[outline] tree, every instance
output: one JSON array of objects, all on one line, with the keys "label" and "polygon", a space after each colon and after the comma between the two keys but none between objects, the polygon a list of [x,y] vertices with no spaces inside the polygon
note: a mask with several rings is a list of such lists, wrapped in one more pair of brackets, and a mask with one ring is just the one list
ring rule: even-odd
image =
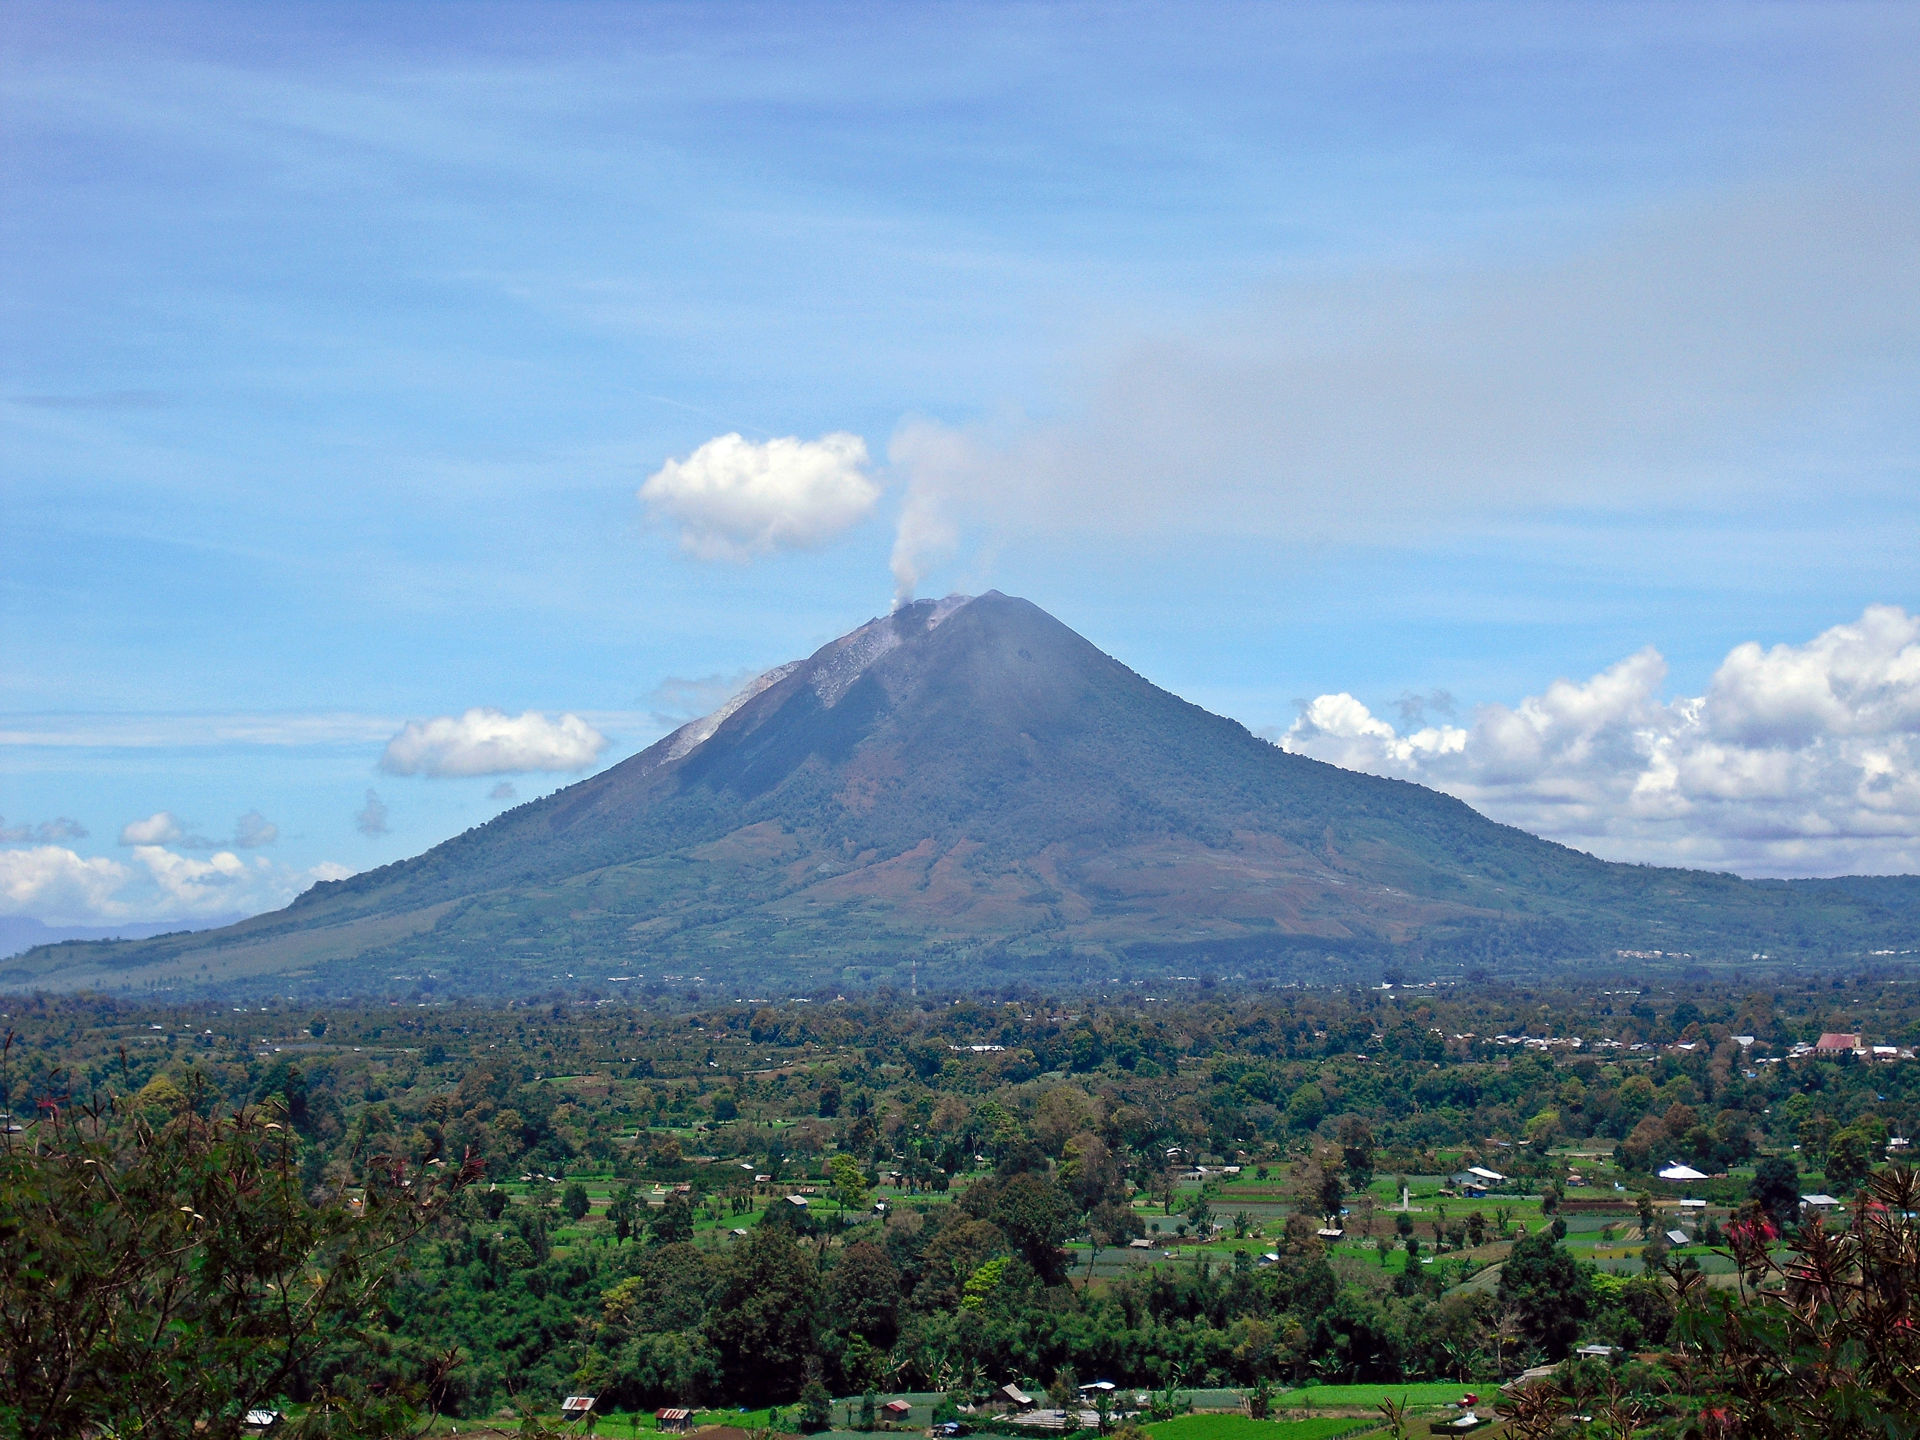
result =
[{"label": "tree", "polygon": [[817,1375],[809,1375],[799,1394],[798,1427],[802,1432],[811,1434],[829,1428],[831,1424],[831,1396]]},{"label": "tree", "polygon": [[830,1273],[826,1285],[829,1312],[842,1331],[863,1336],[880,1351],[890,1349],[896,1336],[901,1286],[900,1275],[884,1248],[869,1241],[860,1241],[848,1246]]},{"label": "tree", "polygon": [[1339,1142],[1342,1160],[1350,1188],[1363,1191],[1371,1184],[1374,1177],[1375,1142],[1371,1126],[1363,1117],[1347,1116],[1342,1119],[1339,1128]]},{"label": "tree", "polygon": [[1079,1214],[1071,1198],[1049,1178],[1029,1171],[971,1186],[961,1201],[963,1208],[995,1225],[1043,1281],[1057,1284],[1064,1274],[1064,1256],[1060,1247],[1075,1229]]},{"label": "tree", "polygon": [[590,1199],[584,1186],[576,1181],[568,1184],[562,1196],[561,1207],[564,1213],[575,1223],[582,1221],[590,1211]]},{"label": "tree", "polygon": [[707,1313],[705,1331],[719,1356],[729,1392],[751,1403],[792,1399],[808,1357],[813,1354],[819,1287],[813,1259],[785,1227],[761,1225],[729,1252],[727,1265]]},{"label": "tree", "polygon": [[655,1243],[662,1245],[690,1242],[694,1235],[694,1220],[692,1207],[685,1195],[675,1192],[668,1196],[662,1210],[650,1223],[649,1230]]},{"label": "tree", "polygon": [[626,1241],[634,1234],[640,1201],[636,1190],[631,1186],[626,1186],[608,1207],[608,1218],[614,1227],[617,1243]]},{"label": "tree", "polygon": [[1777,1230],[1783,1233],[1798,1219],[1800,1192],[1797,1165],[1790,1155],[1766,1156],[1756,1165],[1754,1178],[1749,1185],[1749,1196],[1764,1209]]},{"label": "tree", "polygon": [[1862,1127],[1850,1126],[1835,1133],[1829,1142],[1824,1168],[1827,1183],[1837,1194],[1850,1195],[1858,1190],[1871,1172],[1875,1145],[1875,1137]]},{"label": "tree", "polygon": [[[1564,1359],[1592,1308],[1591,1275],[1558,1244],[1555,1232],[1544,1230],[1517,1241],[1502,1268],[1498,1290],[1499,1301],[1518,1312],[1525,1337],[1552,1360]],[[1562,1234],[1565,1227],[1555,1222]]]},{"label": "tree", "polygon": [[[110,1433],[168,1440],[237,1435],[244,1410],[273,1400],[323,1348],[349,1338],[380,1305],[403,1262],[405,1247],[479,1171],[476,1163],[443,1181],[383,1155],[368,1162],[364,1200],[358,1209],[341,1199],[315,1205],[302,1193],[299,1141],[280,1115],[260,1108],[207,1117],[205,1096],[196,1087],[156,1124],[125,1103],[51,1112],[0,1148],[0,1338],[0,1431],[14,1440]],[[404,1395],[376,1398],[349,1380],[330,1398],[338,1421],[360,1435],[403,1434],[413,1415]],[[445,1357],[424,1378],[423,1393],[443,1382],[453,1357]]]},{"label": "tree", "polygon": [[834,1188],[836,1198],[843,1207],[850,1210],[865,1210],[869,1202],[869,1190],[867,1180],[857,1160],[850,1154],[840,1153],[832,1156],[828,1163],[828,1173]]}]

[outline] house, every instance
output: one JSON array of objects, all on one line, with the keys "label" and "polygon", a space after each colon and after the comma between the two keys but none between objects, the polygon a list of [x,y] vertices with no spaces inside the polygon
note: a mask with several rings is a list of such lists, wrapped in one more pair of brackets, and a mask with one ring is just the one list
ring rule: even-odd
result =
[{"label": "house", "polygon": [[1841,1202],[1835,1197],[1822,1193],[1801,1196],[1802,1208],[1822,1211],[1837,1208]]},{"label": "house", "polygon": [[657,1428],[661,1433],[687,1434],[692,1428],[692,1412],[689,1408],[667,1407],[656,1411]]},{"label": "house", "polygon": [[895,1399],[887,1402],[879,1408],[881,1415],[888,1420],[896,1422],[904,1422],[909,1416],[911,1412],[911,1406],[909,1402],[899,1399]]},{"label": "house", "polygon": [[993,1392],[992,1399],[1020,1410],[1030,1409],[1034,1404],[1033,1398],[1021,1390],[1016,1384],[1009,1383],[1001,1386]]},{"label": "house", "polygon": [[1669,1245],[1675,1247],[1684,1246],[1691,1243],[1691,1238],[1682,1230],[1675,1229],[1666,1231],[1664,1237]]},{"label": "house", "polygon": [[1318,1229],[1316,1233],[1319,1239],[1330,1242],[1340,1240],[1344,1235],[1344,1230],[1336,1226],[1329,1226]]},{"label": "house", "polygon": [[1855,1052],[1863,1049],[1863,1037],[1861,1033],[1839,1032],[1830,1032],[1821,1034],[1814,1046],[1815,1053],[1833,1054]]},{"label": "house", "polygon": [[1449,1177],[1449,1184],[1463,1194],[1476,1196],[1485,1194],[1494,1186],[1504,1183],[1507,1177],[1500,1173],[1484,1167],[1471,1166],[1456,1174]]},{"label": "house", "polygon": [[570,1419],[586,1416],[593,1410],[597,1397],[586,1395],[566,1396],[561,1405],[561,1414]]},{"label": "house", "polygon": [[788,1204],[798,1209],[806,1210],[809,1206],[809,1200],[804,1196],[796,1194],[791,1194],[785,1197]]},{"label": "house", "polygon": [[1589,1344],[1578,1349],[1575,1353],[1580,1357],[1592,1359],[1609,1359],[1616,1353],[1616,1348],[1605,1344]]},{"label": "house", "polygon": [[247,1410],[242,1423],[243,1430],[250,1435],[264,1435],[276,1430],[281,1424],[284,1418],[282,1411],[260,1408]]},{"label": "house", "polygon": [[1145,1237],[1133,1238],[1128,1243],[1128,1249],[1151,1250],[1153,1242]]},{"label": "house", "polygon": [[1689,1182],[1703,1180],[1708,1178],[1706,1174],[1675,1160],[1658,1172],[1658,1178],[1664,1181],[1675,1182]]}]

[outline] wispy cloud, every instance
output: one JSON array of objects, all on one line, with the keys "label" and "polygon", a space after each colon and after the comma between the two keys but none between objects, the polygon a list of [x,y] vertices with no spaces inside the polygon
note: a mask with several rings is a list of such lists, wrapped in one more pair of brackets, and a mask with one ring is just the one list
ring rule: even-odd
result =
[{"label": "wispy cloud", "polygon": [[[1773,498],[1806,483],[1808,435],[1832,435],[1846,454],[1866,444],[1911,445],[1890,412],[1879,430],[1858,396],[1910,384],[1920,364],[1920,167],[1910,155],[1866,155],[1847,166],[1736,188],[1649,213],[1564,258],[1511,258],[1470,268],[1378,266],[1318,280],[1282,280],[1204,323],[1139,333],[1091,359],[1077,393],[1046,421],[1011,415],[961,426],[914,417],[896,431],[888,454],[909,482],[894,566],[908,584],[964,524],[1005,532],[1407,542],[1447,528],[1563,512],[1618,515],[1679,507],[1726,508]],[[1884,485],[1884,466],[1856,466],[1819,484],[1858,488]],[[1916,118],[1908,107],[1888,119],[1906,127]]]},{"label": "wispy cloud", "polygon": [[222,714],[120,713],[17,714],[0,716],[0,745],[48,748],[147,749],[224,747],[228,746],[305,747],[348,746],[384,742],[400,722],[396,717],[346,712],[237,713]]},{"label": "wispy cloud", "polygon": [[375,837],[390,833],[389,808],[374,789],[369,788],[365,793],[363,806],[353,816],[356,829],[364,836]]}]

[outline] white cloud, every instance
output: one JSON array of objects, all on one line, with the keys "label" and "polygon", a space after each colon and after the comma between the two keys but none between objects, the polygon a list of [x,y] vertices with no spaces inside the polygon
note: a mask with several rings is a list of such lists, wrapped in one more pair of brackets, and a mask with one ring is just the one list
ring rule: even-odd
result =
[{"label": "white cloud", "polygon": [[171,812],[162,810],[145,819],[126,823],[120,832],[119,843],[128,846],[169,844],[183,837],[184,831],[178,819]]},{"label": "white cloud", "polygon": [[1467,727],[1427,726],[1402,734],[1348,693],[1319,696],[1280,740],[1287,749],[1351,768],[1420,781],[1461,797],[1492,817],[1608,857],[1726,868],[1751,875],[1920,872],[1920,619],[1894,606],[1873,606],[1855,622],[1834,627],[1804,645],[1740,645],[1727,655],[1702,696],[1662,700],[1666,662],[1649,647],[1580,684],[1561,679],[1515,706],[1486,705]]},{"label": "white cloud", "polygon": [[457,717],[447,716],[409,723],[388,742],[380,768],[392,774],[464,777],[541,771],[572,772],[591,768],[609,741],[578,715],[563,714],[554,719],[532,710],[515,717],[491,708],[474,708]]},{"label": "white cloud", "polygon": [[204,860],[182,856],[159,845],[138,845],[132,852],[166,900],[165,909],[185,915],[228,912],[236,909],[235,898],[255,877],[250,867],[231,851],[221,851]]},{"label": "white cloud", "polygon": [[788,436],[757,444],[732,433],[707,441],[684,460],[670,460],[640,487],[639,496],[652,512],[679,525],[682,548],[704,560],[743,560],[777,551],[816,548],[866,517],[880,496],[881,486],[866,473],[868,450],[859,436],[837,431],[812,442]]},{"label": "white cloud", "polygon": [[283,905],[316,881],[343,878],[352,872],[330,861],[300,870],[284,869],[259,856],[249,862],[226,850],[204,859],[189,857],[159,845],[142,845],[133,847],[133,866],[107,857],[84,857],[65,847],[48,845],[26,850],[0,850],[0,914],[31,916],[49,924],[85,924],[137,920],[187,920],[256,913]]},{"label": "white cloud", "polygon": [[116,898],[132,876],[126,865],[105,857],[83,858],[66,847],[47,845],[25,850],[0,850],[0,903],[10,915],[31,915],[49,923],[84,923],[92,919],[127,919],[127,908]]}]

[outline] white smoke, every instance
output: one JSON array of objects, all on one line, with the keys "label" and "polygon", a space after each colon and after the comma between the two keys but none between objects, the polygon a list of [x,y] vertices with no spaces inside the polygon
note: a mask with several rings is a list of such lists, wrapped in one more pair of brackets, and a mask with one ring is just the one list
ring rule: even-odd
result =
[{"label": "white smoke", "polygon": [[890,564],[894,582],[893,608],[897,610],[912,601],[931,563],[956,548],[959,531],[948,517],[950,492],[977,466],[971,441],[956,431],[929,421],[910,419],[902,423],[889,443],[889,461],[910,477],[898,520]]}]

